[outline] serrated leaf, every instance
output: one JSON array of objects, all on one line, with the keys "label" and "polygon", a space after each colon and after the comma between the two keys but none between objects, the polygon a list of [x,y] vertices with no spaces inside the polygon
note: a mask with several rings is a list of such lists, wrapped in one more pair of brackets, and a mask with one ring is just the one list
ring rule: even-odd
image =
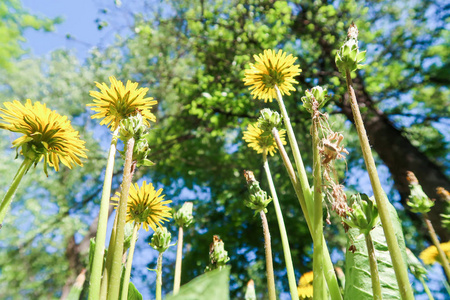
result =
[{"label": "serrated leaf", "polygon": [[181,287],[179,293],[176,295],[171,295],[165,298],[168,300],[208,300],[212,299],[217,300],[229,300],[229,279],[230,267],[226,267],[208,272],[195,278],[191,281]]},{"label": "serrated leaf", "polygon": [[[366,244],[364,235],[356,228],[351,228],[348,233],[347,248],[351,245],[351,240],[353,240],[353,244],[356,248],[356,252],[347,251],[346,256],[346,272],[345,276],[346,280],[344,296],[344,300],[363,299],[372,299],[372,286],[370,268],[368,257]],[[401,299],[396,277],[382,227],[379,225],[370,232],[374,243],[375,253],[377,260],[383,299]],[[406,265],[406,257],[405,246],[401,224],[395,209],[389,202],[388,207],[394,230]]]},{"label": "serrated leaf", "polygon": [[137,289],[131,281],[129,283],[128,291],[127,300],[143,300],[143,296],[142,295]]}]

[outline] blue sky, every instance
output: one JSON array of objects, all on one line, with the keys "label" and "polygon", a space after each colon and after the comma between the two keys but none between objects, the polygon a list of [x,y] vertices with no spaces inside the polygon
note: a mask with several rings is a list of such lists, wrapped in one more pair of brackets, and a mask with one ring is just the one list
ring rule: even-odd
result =
[{"label": "blue sky", "polygon": [[[36,15],[49,18],[62,17],[64,21],[55,27],[55,31],[50,33],[31,29],[27,29],[24,34],[27,41],[23,45],[29,49],[31,54],[36,56],[47,54],[53,50],[61,48],[74,49],[78,57],[82,59],[86,58],[90,49],[95,46],[101,46],[107,44],[113,40],[113,32],[109,29],[98,31],[97,26],[96,19],[103,16],[99,9],[104,5],[103,1],[91,0],[78,0],[74,1],[68,0],[22,0],[23,6]],[[71,35],[72,39],[65,38],[67,34]],[[107,2],[112,4],[112,0]]]}]

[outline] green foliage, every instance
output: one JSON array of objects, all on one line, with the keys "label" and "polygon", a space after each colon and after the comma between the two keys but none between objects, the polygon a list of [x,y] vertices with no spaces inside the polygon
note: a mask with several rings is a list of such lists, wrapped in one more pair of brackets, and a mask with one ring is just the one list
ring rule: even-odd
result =
[{"label": "green foliage", "polygon": [[171,295],[165,298],[167,300],[207,300],[211,299],[220,300],[229,300],[229,281],[230,267],[225,267],[223,268],[214,270],[206,273],[197,277],[185,285],[181,286],[179,293],[176,295]]},{"label": "green foliage", "polygon": [[46,31],[54,31],[54,24],[61,23],[61,18],[50,19],[38,17],[29,13],[27,10],[22,7],[20,0],[6,0],[0,3],[0,67],[9,70],[14,66],[11,60],[19,57],[26,52],[22,48],[21,44],[24,40],[23,35],[23,31],[27,28],[32,28],[36,30],[42,29]]},{"label": "green foliage", "polygon": [[128,290],[128,295],[127,300],[142,300],[143,298],[142,294],[138,291],[132,282],[130,280]]},{"label": "green foliage", "polygon": [[[345,267],[345,282],[344,299],[363,299],[372,298],[372,286],[370,268],[364,234],[358,228],[351,228],[348,232],[347,250],[352,244],[356,249],[354,252],[350,250],[346,252]],[[380,225],[374,228],[370,233],[373,240],[378,267],[383,299],[400,299],[400,295],[394,270],[384,234],[383,229]],[[394,207],[389,203],[389,211],[393,223],[394,229],[403,257],[406,263],[406,255],[405,244],[400,220]]]}]

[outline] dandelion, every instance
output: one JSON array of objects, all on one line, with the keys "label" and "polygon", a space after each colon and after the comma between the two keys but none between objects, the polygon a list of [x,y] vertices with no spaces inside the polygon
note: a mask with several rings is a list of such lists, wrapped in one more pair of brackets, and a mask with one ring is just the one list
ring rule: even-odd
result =
[{"label": "dandelion", "polygon": [[290,91],[296,91],[292,84],[298,84],[294,77],[300,74],[301,70],[298,65],[293,65],[297,58],[280,50],[279,50],[277,54],[275,50],[264,50],[264,54],[254,55],[256,62],[255,64],[250,64],[250,68],[245,71],[245,76],[244,80],[245,84],[250,86],[251,94],[256,98],[271,102],[273,98],[276,98],[276,93],[275,86],[278,87],[282,95],[286,94],[290,96]]},{"label": "dandelion", "polygon": [[300,279],[299,281],[298,288],[298,294],[300,299],[312,299],[313,295],[313,280],[314,276],[312,271],[306,273],[304,273]]},{"label": "dandelion", "polygon": [[11,203],[14,195],[24,175],[34,162],[35,166],[44,157],[44,171],[47,176],[47,164],[58,172],[60,162],[70,168],[75,165],[83,165],[80,158],[87,158],[85,146],[85,142],[80,139],[78,131],[74,130],[66,116],[62,116],[46,107],[46,105],[39,102],[32,103],[28,98],[25,105],[16,100],[12,102],[4,102],[5,108],[0,108],[0,128],[23,134],[22,136],[13,141],[13,145],[25,158],[8,190],[0,204],[0,223],[2,223],[6,215],[7,210]]},{"label": "dandelion", "polygon": [[138,110],[143,117],[145,125],[150,126],[150,121],[155,122],[156,118],[154,114],[150,112],[150,108],[158,102],[151,97],[144,98],[149,88],[137,88],[138,83],[134,82],[134,83],[128,80],[126,86],[121,82],[112,76],[108,78],[112,84],[109,88],[106,83],[101,83],[96,82],[96,85],[101,91],[90,91],[90,95],[94,98],[94,103],[89,104],[86,106],[91,106],[93,111],[98,112],[90,118],[103,118],[99,125],[106,124],[113,131],[118,127],[121,120],[136,114]]},{"label": "dandelion", "polygon": [[[432,245],[424,250],[420,253],[419,257],[423,262],[425,264],[430,265],[435,263],[436,262],[440,262],[439,259],[439,254],[437,249],[436,246]],[[447,243],[441,243],[440,245],[442,249],[445,253],[448,258],[450,259],[450,242],[445,242]]]},{"label": "dandelion", "polygon": [[58,172],[60,162],[70,168],[76,165],[83,166],[80,158],[87,158],[86,153],[85,142],[80,139],[79,132],[74,130],[66,116],[62,116],[56,112],[51,110],[39,102],[32,103],[29,98],[24,105],[16,100],[12,102],[4,102],[5,109],[0,107],[0,127],[15,132],[24,134],[12,142],[14,148],[21,148],[21,152],[25,157],[34,159],[32,160],[37,164],[43,157],[45,161],[44,170],[46,172],[47,164]]},{"label": "dandelion", "polygon": [[[126,222],[135,222],[139,224],[143,224],[143,228],[147,231],[149,230],[149,225],[155,232],[157,228],[156,226],[161,227],[163,222],[168,220],[172,216],[170,207],[164,205],[173,202],[170,200],[164,200],[165,195],[161,195],[162,191],[162,188],[156,191],[152,183],[147,184],[145,180],[140,189],[137,183],[136,183],[130,187],[128,200]],[[115,193],[118,197],[111,198],[112,201],[119,202],[120,196],[120,192]],[[116,210],[119,203],[114,203]]]},{"label": "dandelion", "polygon": [[[258,154],[264,152],[264,150],[272,156],[275,154],[277,148],[278,148],[274,139],[270,132],[265,132],[257,126],[257,123],[253,124],[249,124],[247,131],[244,131],[244,135],[243,139],[247,142],[249,147],[253,148]],[[284,136],[285,136],[285,130],[280,130],[279,133],[283,145],[287,145]]]}]

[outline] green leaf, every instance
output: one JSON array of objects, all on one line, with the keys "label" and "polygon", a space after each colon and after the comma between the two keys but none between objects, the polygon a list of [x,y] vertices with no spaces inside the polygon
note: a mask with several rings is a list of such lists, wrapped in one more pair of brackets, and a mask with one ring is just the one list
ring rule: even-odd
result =
[{"label": "green leaf", "polygon": [[217,300],[229,300],[229,281],[230,267],[224,267],[224,268],[211,271],[197,277],[188,283],[182,286],[178,294],[166,297],[166,300],[208,300],[212,299]]},{"label": "green leaf", "polygon": [[132,282],[130,280],[128,290],[128,294],[127,299],[130,300],[142,300],[143,298],[142,294],[138,291]]},{"label": "green leaf", "polygon": [[95,247],[96,241],[95,243],[95,238],[91,238],[90,240],[89,257],[89,270],[92,270],[92,265],[95,251]]},{"label": "green leaf", "polygon": [[[359,299],[372,299],[372,286],[370,268],[364,234],[363,236],[357,228],[353,228],[348,231],[347,249],[353,244],[356,248],[356,252],[347,251],[346,256],[346,272],[345,276],[346,280],[344,296],[344,300]],[[377,259],[383,299],[401,299],[396,277],[382,227],[379,225],[370,232],[374,243],[375,253]],[[406,256],[404,239],[400,221],[394,207],[388,202],[389,210],[396,236],[406,265]]]}]

